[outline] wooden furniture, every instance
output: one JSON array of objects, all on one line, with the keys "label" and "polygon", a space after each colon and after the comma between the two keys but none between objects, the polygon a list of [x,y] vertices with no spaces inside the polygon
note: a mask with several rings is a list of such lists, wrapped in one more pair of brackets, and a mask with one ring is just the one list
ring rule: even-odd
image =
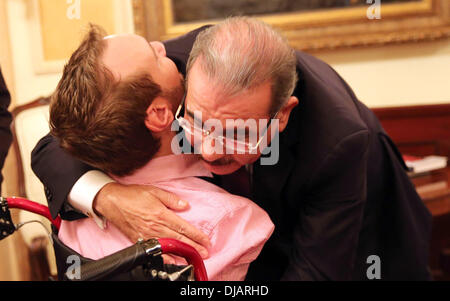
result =
[{"label": "wooden furniture", "polygon": [[[384,108],[373,109],[385,129],[403,154],[420,156],[439,155],[450,157],[450,104]],[[410,178],[433,217],[432,232],[430,247],[430,267],[435,280],[450,280],[450,165],[446,168]]]}]

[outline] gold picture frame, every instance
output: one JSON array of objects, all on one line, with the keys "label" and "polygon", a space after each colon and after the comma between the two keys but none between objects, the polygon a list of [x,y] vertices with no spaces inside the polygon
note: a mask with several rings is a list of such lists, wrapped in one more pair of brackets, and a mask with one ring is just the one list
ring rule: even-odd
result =
[{"label": "gold picture frame", "polygon": [[[293,47],[300,50],[314,52],[339,48],[390,44],[397,43],[435,40],[450,37],[450,0],[423,0],[414,2],[383,4],[381,0],[381,19],[369,19],[367,14],[370,4],[360,7],[354,7],[335,9],[326,9],[314,11],[299,12],[257,16],[258,18],[272,25],[280,30],[286,36]],[[175,23],[172,7],[172,0],[133,0],[135,31],[150,40],[164,40],[176,37],[207,24],[214,24],[221,20],[213,20],[185,23]]]}]

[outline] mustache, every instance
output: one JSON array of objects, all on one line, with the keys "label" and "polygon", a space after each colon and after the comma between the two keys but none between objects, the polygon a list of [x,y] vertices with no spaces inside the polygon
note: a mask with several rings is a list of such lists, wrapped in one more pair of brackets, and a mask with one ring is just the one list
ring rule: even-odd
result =
[{"label": "mustache", "polygon": [[224,158],[218,159],[214,161],[208,161],[202,158],[203,161],[213,166],[223,166],[231,164],[229,163],[234,163],[234,160],[230,158]]}]

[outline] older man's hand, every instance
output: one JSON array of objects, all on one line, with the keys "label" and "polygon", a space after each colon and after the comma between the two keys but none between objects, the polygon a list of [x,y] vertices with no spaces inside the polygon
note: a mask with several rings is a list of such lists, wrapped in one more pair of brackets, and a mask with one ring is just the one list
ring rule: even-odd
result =
[{"label": "older man's hand", "polygon": [[186,210],[190,205],[185,201],[179,199],[176,195],[152,186],[134,185],[123,185],[116,183],[111,183],[104,186],[97,195],[94,201],[94,210],[111,222],[128,237],[131,241],[136,242],[140,238],[146,239],[155,238],[171,238],[179,240],[193,246],[204,258],[208,257],[208,253],[207,248],[211,247],[208,236],[175,214],[172,210]]}]

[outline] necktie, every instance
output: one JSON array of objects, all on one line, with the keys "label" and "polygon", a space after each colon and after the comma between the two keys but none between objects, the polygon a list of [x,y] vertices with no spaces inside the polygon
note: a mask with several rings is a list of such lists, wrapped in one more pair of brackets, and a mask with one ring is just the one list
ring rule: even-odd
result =
[{"label": "necktie", "polygon": [[244,166],[232,174],[221,176],[221,187],[233,194],[234,194],[249,198],[251,197],[250,175],[245,166]]}]

